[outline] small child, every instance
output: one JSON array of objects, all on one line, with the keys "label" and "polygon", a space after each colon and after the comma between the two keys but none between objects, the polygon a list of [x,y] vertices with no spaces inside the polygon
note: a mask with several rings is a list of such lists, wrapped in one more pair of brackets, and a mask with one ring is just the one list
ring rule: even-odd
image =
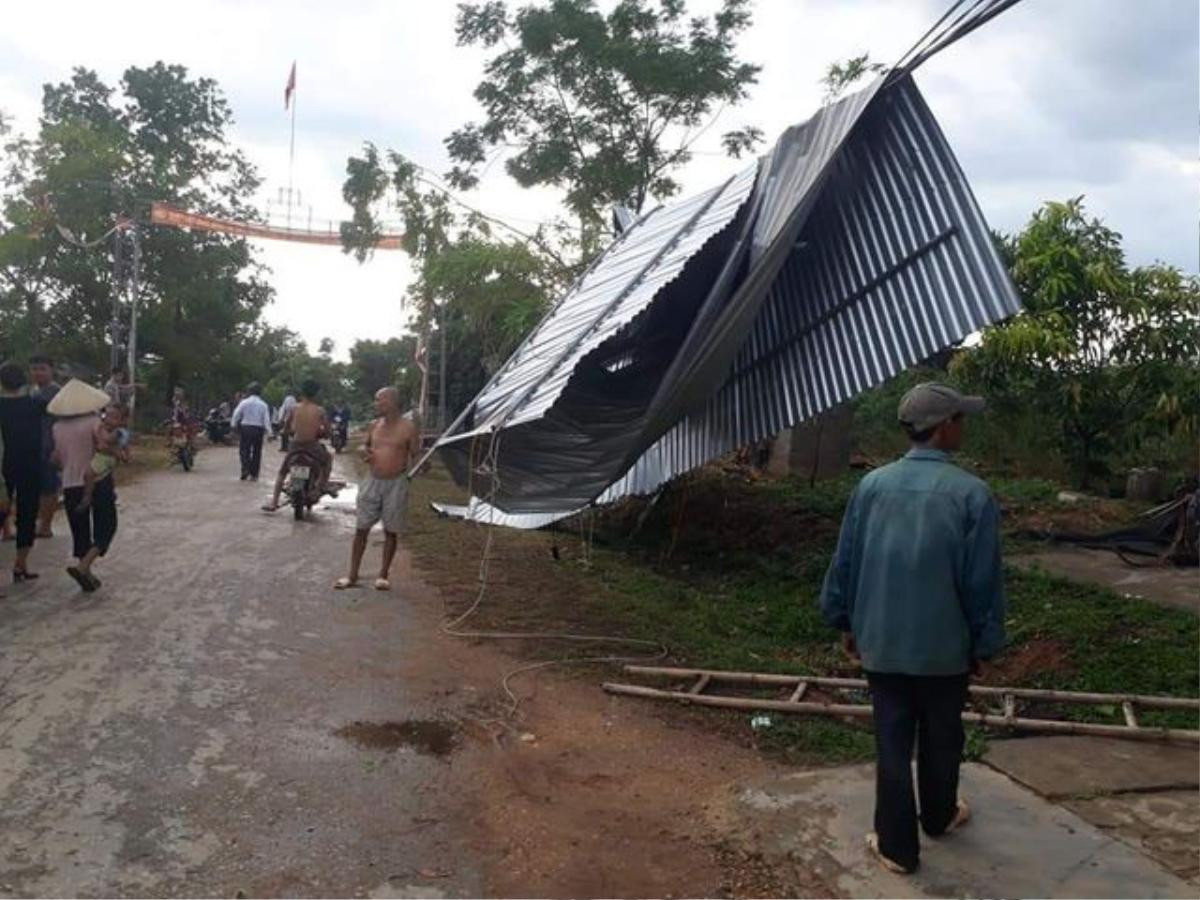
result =
[{"label": "small child", "polygon": [[111,477],[119,461],[128,463],[130,434],[125,425],[126,414],[125,407],[119,403],[113,403],[105,408],[102,419],[97,423],[94,434],[95,451],[89,468],[85,475],[84,491],[81,508],[90,507],[96,485],[104,479]]}]

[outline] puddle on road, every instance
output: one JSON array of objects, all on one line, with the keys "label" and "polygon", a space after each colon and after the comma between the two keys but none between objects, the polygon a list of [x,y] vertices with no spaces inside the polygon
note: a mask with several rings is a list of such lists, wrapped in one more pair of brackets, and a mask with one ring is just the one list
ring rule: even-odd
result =
[{"label": "puddle on road", "polygon": [[334,734],[364,748],[391,751],[405,747],[426,755],[444,757],[455,751],[458,741],[458,732],[453,724],[437,720],[405,720],[397,722],[369,722],[357,721],[336,730]]},{"label": "puddle on road", "polygon": [[344,488],[340,489],[336,497],[325,496],[318,505],[317,509],[356,512],[358,485],[349,482]]}]

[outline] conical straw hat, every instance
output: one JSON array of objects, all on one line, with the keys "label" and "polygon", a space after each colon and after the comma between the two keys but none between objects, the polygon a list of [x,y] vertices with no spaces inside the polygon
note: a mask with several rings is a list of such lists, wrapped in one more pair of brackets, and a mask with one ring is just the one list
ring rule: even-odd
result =
[{"label": "conical straw hat", "polygon": [[98,412],[111,402],[108,394],[77,379],[72,379],[58,391],[46,408],[51,415],[62,417],[78,416]]}]

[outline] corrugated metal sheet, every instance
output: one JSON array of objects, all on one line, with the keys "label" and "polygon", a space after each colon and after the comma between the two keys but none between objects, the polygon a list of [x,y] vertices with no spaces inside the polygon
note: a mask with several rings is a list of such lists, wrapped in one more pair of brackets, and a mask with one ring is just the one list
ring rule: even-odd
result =
[{"label": "corrugated metal sheet", "polygon": [[656,209],[635,226],[623,233],[609,253],[573,287],[568,297],[538,327],[501,373],[475,400],[475,430],[487,430],[502,426],[513,426],[541,417],[561,394],[579,361],[635,318],[714,234],[726,226],[746,201],[754,185],[756,166],[750,166],[724,184],[680,203]]},{"label": "corrugated metal sheet", "polygon": [[[495,483],[477,471],[472,476],[503,514],[506,526],[538,527],[588,504],[643,493],[726,452],[777,433],[846,400],[1018,309],[1017,297],[991,242],[987,226],[944,137],[911,78],[889,76],[786,132],[756,170],[750,168],[714,190],[654,212],[626,230],[542,324],[474,403],[462,427],[439,442],[460,479],[471,465],[463,444],[489,434],[505,434],[496,452]],[[645,377],[609,384],[596,362],[608,349],[642,361]],[[678,326],[676,340],[656,343],[642,332],[653,314]],[[456,511],[470,518],[495,521],[496,512],[479,503]]]},{"label": "corrugated metal sheet", "polygon": [[995,251],[986,223],[942,132],[910,79],[888,91],[838,158],[830,182],[805,225],[725,383],[702,411],[685,417],[597,500],[601,503],[652,490],[665,481],[736,448],[770,436],[833,407],[1019,309],[1019,300]]}]

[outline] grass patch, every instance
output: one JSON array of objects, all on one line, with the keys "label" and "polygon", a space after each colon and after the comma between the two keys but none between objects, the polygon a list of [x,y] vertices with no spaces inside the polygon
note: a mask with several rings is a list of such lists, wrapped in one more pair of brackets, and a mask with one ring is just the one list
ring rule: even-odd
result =
[{"label": "grass patch", "polygon": [[757,732],[759,749],[789,765],[803,766],[815,763],[834,765],[867,761],[874,758],[874,737],[866,728],[830,719],[773,715],[771,725]]},{"label": "grass patch", "polygon": [[[644,501],[630,501],[596,518],[595,544],[588,553],[578,530],[526,533],[496,529],[489,589],[475,626],[616,633],[661,641],[669,648],[671,663],[708,668],[857,676],[841,655],[836,634],[820,619],[817,600],[847,499],[859,475],[811,485],[802,480],[758,481],[729,472],[707,471],[677,481],[648,511]],[[1007,569],[1009,648],[998,658],[992,681],[1065,690],[1195,695],[1200,676],[1200,622],[1191,614],[1041,573]],[[436,468],[432,476],[415,481],[412,526],[407,541],[425,575],[442,590],[452,610],[473,600],[484,529],[434,517],[422,501],[462,496]],[[829,719],[772,716],[772,727],[751,732],[748,713],[737,722],[741,738],[776,756],[794,761],[835,763],[871,758],[872,737],[866,728]],[[1035,505],[1055,502],[1056,486],[1035,478],[998,483],[1000,498]],[[1120,710],[1043,707],[1072,717],[1120,723]],[[1140,714],[1145,723],[1196,728],[1196,715],[1173,713]],[[564,656],[564,648],[535,642],[517,650],[533,657]],[[987,738],[976,728],[968,736],[967,756],[981,755]]]}]

